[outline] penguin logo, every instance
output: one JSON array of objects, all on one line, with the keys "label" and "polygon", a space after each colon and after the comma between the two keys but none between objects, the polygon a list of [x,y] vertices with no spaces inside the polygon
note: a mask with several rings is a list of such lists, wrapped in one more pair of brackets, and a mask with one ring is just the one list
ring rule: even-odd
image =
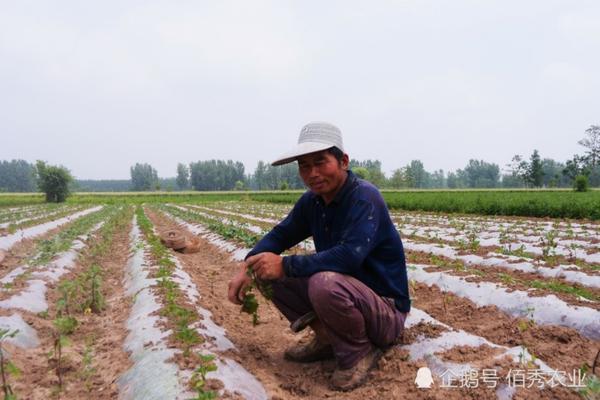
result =
[{"label": "penguin logo", "polygon": [[418,388],[430,388],[433,382],[431,371],[428,367],[422,367],[417,371],[417,375],[415,380],[415,384],[416,384]]}]

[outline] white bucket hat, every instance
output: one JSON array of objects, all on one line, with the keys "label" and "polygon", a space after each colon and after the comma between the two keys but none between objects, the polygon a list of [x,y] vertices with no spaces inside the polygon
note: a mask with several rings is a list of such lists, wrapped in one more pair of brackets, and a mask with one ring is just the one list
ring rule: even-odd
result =
[{"label": "white bucket hat", "polygon": [[272,162],[273,166],[281,165],[295,161],[299,157],[308,154],[328,149],[334,147],[338,148],[344,153],[341,131],[337,127],[329,123],[323,122],[311,122],[302,128],[299,136],[298,143],[294,148],[280,156],[278,159]]}]

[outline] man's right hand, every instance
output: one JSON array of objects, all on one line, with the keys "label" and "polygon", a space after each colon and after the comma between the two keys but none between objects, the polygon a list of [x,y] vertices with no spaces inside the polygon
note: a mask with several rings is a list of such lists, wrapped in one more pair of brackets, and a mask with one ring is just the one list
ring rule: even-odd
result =
[{"label": "man's right hand", "polygon": [[248,276],[246,272],[247,266],[245,262],[243,262],[240,270],[230,281],[228,287],[228,299],[233,303],[238,305],[242,304],[245,290],[244,289],[252,283],[252,279]]}]

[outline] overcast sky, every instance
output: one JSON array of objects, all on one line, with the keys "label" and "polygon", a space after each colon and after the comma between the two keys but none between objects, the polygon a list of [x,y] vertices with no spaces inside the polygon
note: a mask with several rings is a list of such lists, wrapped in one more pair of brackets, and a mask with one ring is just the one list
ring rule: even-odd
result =
[{"label": "overcast sky", "polygon": [[536,147],[542,156],[564,161],[584,149],[576,143],[591,124],[600,124],[600,1],[462,1],[247,1],[0,1],[0,159],[42,160],[67,166],[78,179],[129,178],[129,167],[136,162],[151,163],[161,176],[175,176],[177,163],[209,159],[239,159],[251,173],[259,160],[270,161],[295,144],[301,126],[312,120],[330,121],[342,129],[347,152],[353,159],[381,159],[386,174],[416,159],[423,160],[426,170],[463,168],[471,157],[506,165],[514,154],[529,155]]}]

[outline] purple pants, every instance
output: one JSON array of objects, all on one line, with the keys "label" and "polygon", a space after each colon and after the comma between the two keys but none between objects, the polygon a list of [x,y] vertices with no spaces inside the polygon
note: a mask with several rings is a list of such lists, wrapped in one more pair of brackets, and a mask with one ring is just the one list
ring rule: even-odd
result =
[{"label": "purple pants", "polygon": [[403,331],[406,314],[397,310],[392,299],[379,296],[375,292],[360,281],[348,275],[327,271],[314,274],[308,278],[284,278],[278,281],[272,281],[274,304],[290,322],[307,313],[314,310],[322,324],[327,337],[331,343],[339,368],[346,369],[352,367],[374,347],[384,348],[390,346]]}]

